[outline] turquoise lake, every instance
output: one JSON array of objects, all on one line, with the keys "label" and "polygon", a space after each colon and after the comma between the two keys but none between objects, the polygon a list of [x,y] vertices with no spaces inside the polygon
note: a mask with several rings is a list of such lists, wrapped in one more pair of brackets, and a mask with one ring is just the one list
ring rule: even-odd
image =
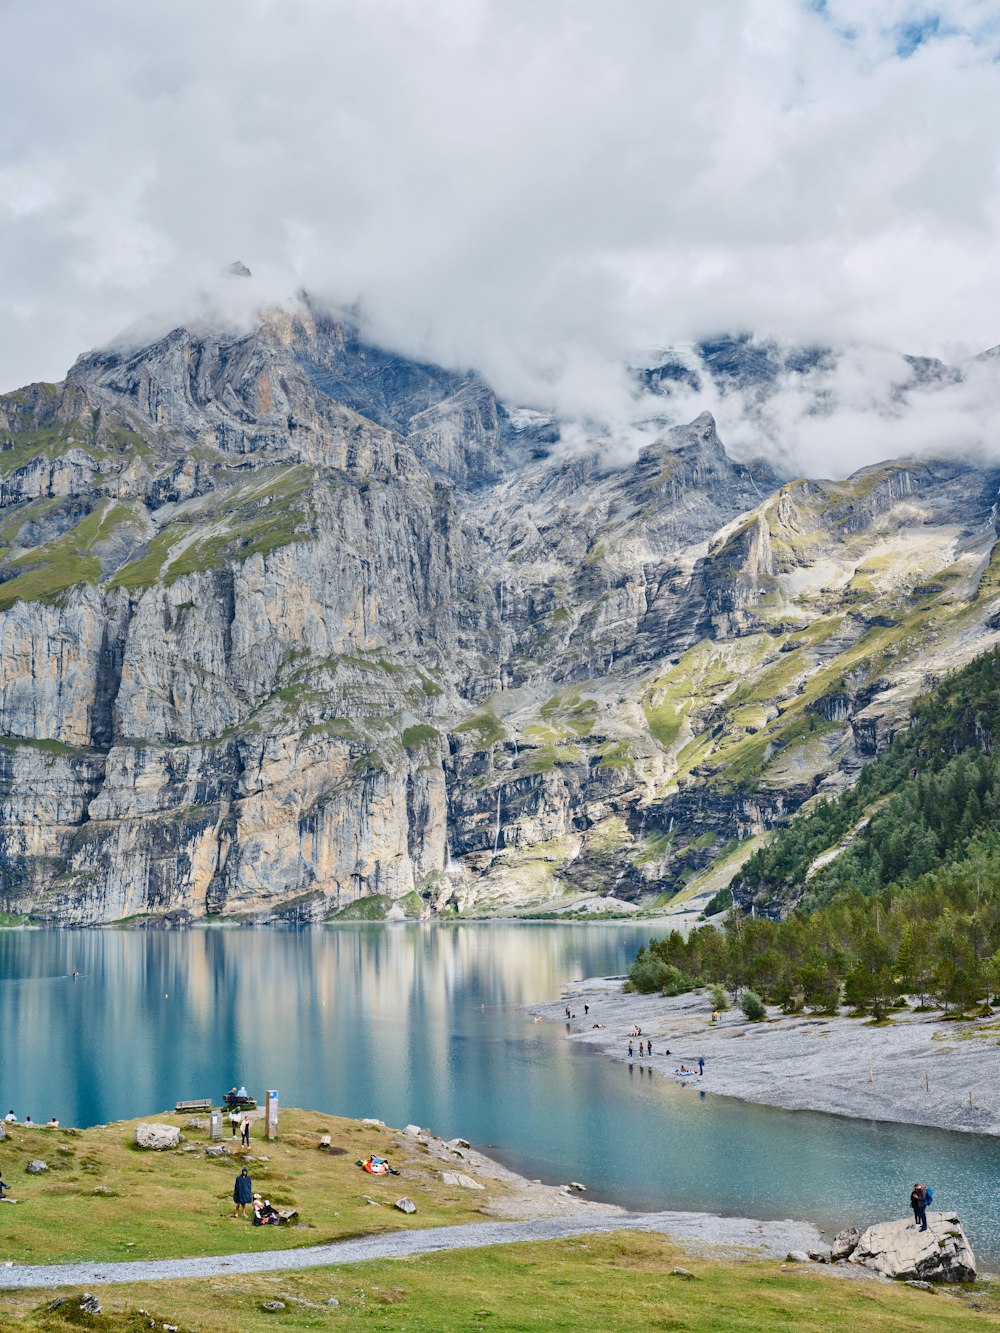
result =
[{"label": "turquoise lake", "polygon": [[959,1211],[977,1254],[995,1266],[1000,1257],[1000,1141],[993,1138],[756,1107],[714,1096],[567,1044],[560,1024],[536,1023],[521,1006],[557,997],[567,981],[622,973],[650,932],[648,926],[480,923],[452,925],[382,925],[305,929],[194,929],[183,931],[0,931],[0,1112],[82,1126],[163,1111],[180,1098],[219,1097],[233,1084],[244,1083],[259,1098],[265,1086],[279,1089],[282,1103],[354,1117],[375,1116],[396,1127],[414,1121],[445,1137],[461,1135],[526,1175],[556,1183],[583,1180],[591,1195],[639,1209],[682,1208],[764,1217],[799,1217],[831,1228],[904,1214],[912,1180],[928,1179],[935,1187],[935,1205]]}]

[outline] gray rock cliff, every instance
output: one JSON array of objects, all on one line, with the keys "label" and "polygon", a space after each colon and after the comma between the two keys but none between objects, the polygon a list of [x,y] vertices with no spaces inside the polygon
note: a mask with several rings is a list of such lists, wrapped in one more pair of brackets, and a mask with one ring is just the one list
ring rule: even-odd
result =
[{"label": "gray rock cliff", "polygon": [[551,417],[503,404],[479,377],[412,362],[365,344],[355,328],[303,306],[266,317],[251,332],[179,328],[149,346],[108,348],[81,358],[61,385],[39,384],[0,398],[0,910],[45,922],[185,921],[208,917],[309,922],[356,910],[489,911],[610,896],[621,904],[696,891],[737,864],[757,837],[811,798],[842,786],[888,740],[928,675],[953,669],[998,638],[993,516],[1000,475],[960,461],[898,461],[837,481],[790,481],[729,458],[709,415],[660,431],[632,462],[610,467],[599,450],[568,454]]}]

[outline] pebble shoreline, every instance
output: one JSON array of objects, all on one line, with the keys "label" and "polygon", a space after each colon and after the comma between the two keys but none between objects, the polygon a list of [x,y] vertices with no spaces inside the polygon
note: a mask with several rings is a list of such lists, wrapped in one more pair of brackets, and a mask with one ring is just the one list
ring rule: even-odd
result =
[{"label": "pebble shoreline", "polygon": [[[844,1016],[784,1015],[769,1009],[767,1022],[748,1023],[739,1010],[730,1009],[713,1025],[707,991],[672,997],[623,993],[621,978],[600,978],[567,985],[560,1000],[526,1007],[530,1014],[567,1025],[567,1039],[598,1048],[616,1060],[627,1061],[628,1032],[636,1024],[654,1041],[654,1055],[643,1063],[667,1074],[704,1056],[705,1070],[698,1088],[751,1103],[1000,1136],[1000,1022],[997,1018],[958,1023],[942,1021],[940,1015],[900,1011],[887,1026],[876,1026]],[[564,1008],[568,1004],[574,1017],[567,1022]]]}]

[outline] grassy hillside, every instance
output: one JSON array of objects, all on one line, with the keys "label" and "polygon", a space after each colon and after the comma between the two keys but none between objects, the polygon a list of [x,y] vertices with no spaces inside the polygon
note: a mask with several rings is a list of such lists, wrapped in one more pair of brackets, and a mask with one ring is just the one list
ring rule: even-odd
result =
[{"label": "grassy hillside", "polygon": [[[962,1297],[911,1290],[898,1285],[841,1280],[822,1269],[755,1261],[723,1261],[690,1256],[662,1236],[626,1232],[295,1272],[91,1289],[101,1301],[102,1313],[92,1317],[78,1312],[79,1291],[59,1293],[74,1298],[52,1311],[53,1291],[0,1294],[0,1328],[11,1329],[139,1331],[173,1325],[184,1333],[230,1333],[234,1329],[296,1329],[367,1330],[371,1333],[448,1333],[452,1330],[536,1331],[540,1333],[605,1333],[609,1330],[683,1330],[687,1333],[773,1333],[777,1330],[820,1333],[853,1327],[871,1333],[921,1333],[925,1330],[991,1330],[1000,1327],[989,1286],[982,1284]],[[265,1311],[264,1303],[280,1303],[280,1308]]]},{"label": "grassy hillside", "polygon": [[[80,1311],[81,1288],[0,1291],[0,1330],[128,1330],[174,1327],[184,1333],[228,1333],[234,1329],[451,1330],[566,1330],[578,1333],[669,1328],[699,1333],[762,1333],[854,1327],[894,1333],[933,1327],[963,1330],[999,1328],[999,1300],[987,1282],[949,1293],[928,1293],[894,1285],[838,1280],[830,1271],[741,1255],[690,1255],[664,1235],[622,1232],[304,1270],[88,1287],[101,1303],[100,1315]],[[232,1218],[231,1183],[244,1157],[208,1158],[205,1131],[186,1126],[181,1150],[148,1154],[132,1147],[134,1121],[80,1131],[12,1128],[0,1147],[5,1179],[19,1203],[0,1207],[0,1262],[138,1259],[162,1256],[238,1253],[297,1247],[369,1233],[475,1220],[507,1187],[492,1180],[485,1195],[444,1184],[441,1159],[399,1133],[312,1112],[283,1110],[281,1136],[271,1144],[254,1137],[248,1158],[254,1184],[282,1206],[297,1206],[302,1228],[256,1228]],[[365,1177],[353,1162],[372,1149],[389,1153],[404,1173],[400,1179]],[[391,1202],[405,1191],[419,1207],[412,1218],[391,1209]],[[31,1177],[25,1167],[36,1156],[49,1162],[49,1172]],[[335,1154],[318,1151],[320,1134],[331,1133]]]}]

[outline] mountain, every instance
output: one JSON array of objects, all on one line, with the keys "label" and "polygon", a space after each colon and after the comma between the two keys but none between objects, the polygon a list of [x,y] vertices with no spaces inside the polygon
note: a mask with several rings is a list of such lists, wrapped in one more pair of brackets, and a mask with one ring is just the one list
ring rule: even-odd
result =
[{"label": "mountain", "polygon": [[[906,721],[913,696],[1000,639],[1000,557],[994,557],[999,471],[953,459],[895,460],[835,481],[789,480],[729,457],[707,413],[680,427],[660,420],[634,462],[612,467],[601,448],[571,453],[554,418],[501,401],[481,377],[414,362],[368,344],[354,325],[303,305],[243,331],[183,327],[148,345],[111,347],[80,358],[60,385],[36,384],[0,399],[0,906],[11,915],[67,924],[204,918],[319,920],[344,912],[554,909],[611,896],[620,906],[707,897],[737,870],[767,830],[813,799],[843,790]],[[713,347],[718,370],[756,364],[745,346]]]}]

